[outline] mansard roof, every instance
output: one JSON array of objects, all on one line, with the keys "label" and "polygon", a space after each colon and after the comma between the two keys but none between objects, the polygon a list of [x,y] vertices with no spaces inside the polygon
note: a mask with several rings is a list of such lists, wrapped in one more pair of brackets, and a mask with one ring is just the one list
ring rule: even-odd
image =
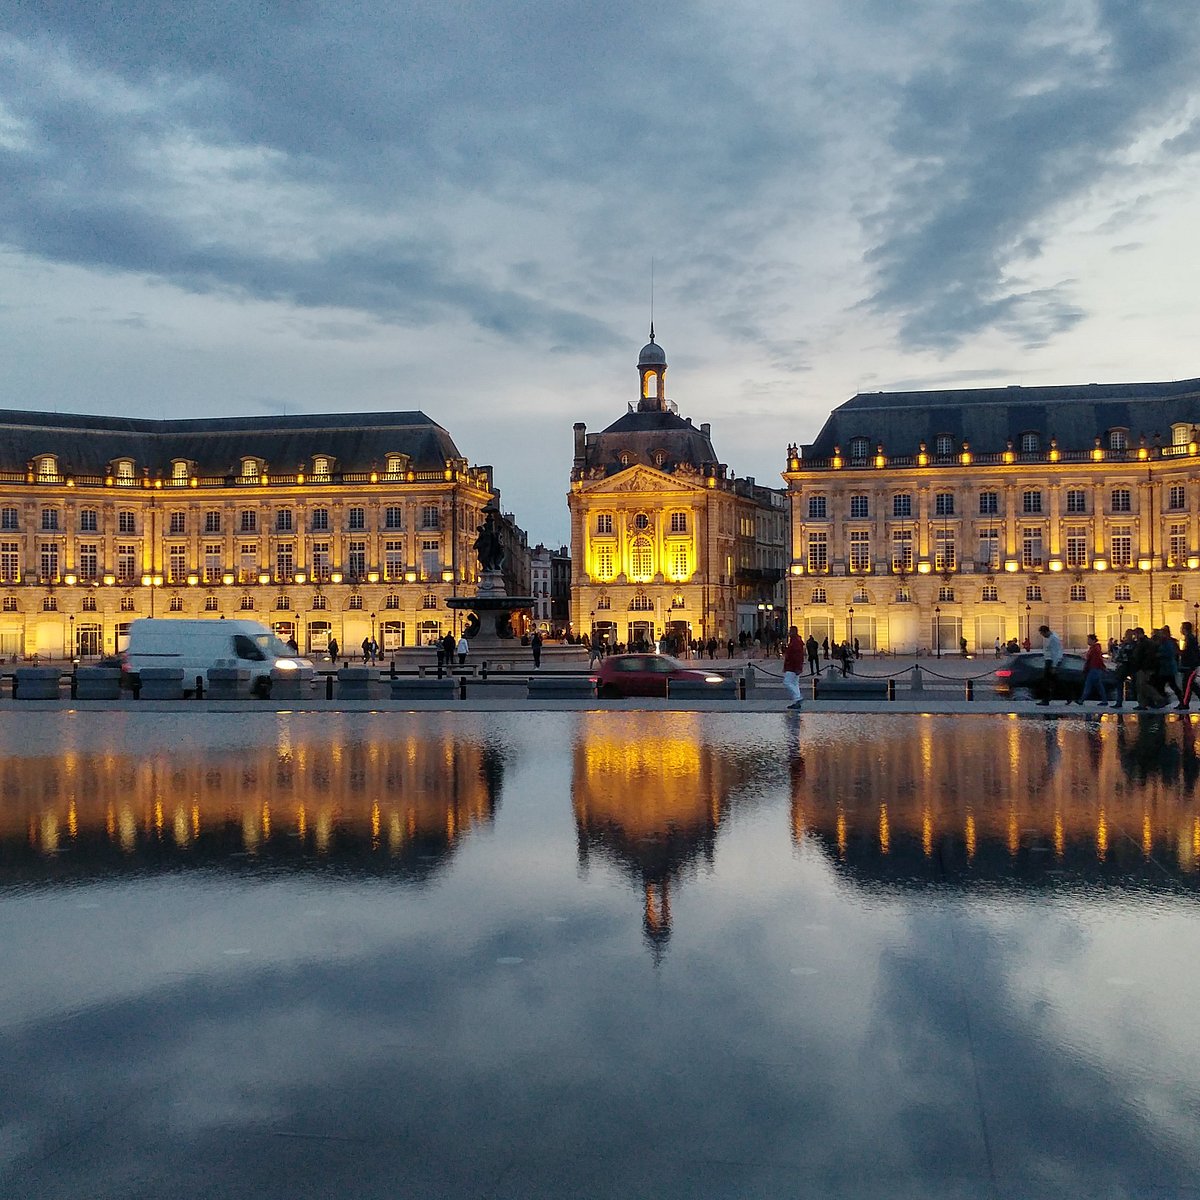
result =
[{"label": "mansard roof", "polygon": [[[707,464],[716,464],[718,460],[706,426],[697,427],[688,419],[666,410],[639,411],[631,410],[597,434],[588,436],[586,459],[588,468],[602,468],[610,474],[638,463],[657,466],[654,456],[660,452],[666,456],[660,468],[668,472],[681,465],[690,465],[698,469]],[[622,464],[619,457],[623,453],[630,455],[629,464]]]},{"label": "mansard roof", "polygon": [[1128,430],[1132,445],[1144,436],[1149,444],[1158,434],[1167,442],[1172,424],[1200,422],[1200,378],[1186,381],[1030,387],[1017,386],[957,390],[860,393],[833,410],[814,442],[802,449],[804,458],[823,458],[832,455],[836,445],[846,451],[853,437],[868,437],[872,447],[881,442],[889,454],[915,453],[921,441],[931,446],[936,435],[947,434],[981,452],[999,451],[1026,432],[1037,432],[1047,441],[1054,436],[1063,451],[1089,449],[1097,437],[1112,429]]},{"label": "mansard roof", "polygon": [[421,411],[157,420],[133,418],[0,410],[0,470],[22,470],[36,455],[55,454],[61,472],[85,475],[102,474],[113,459],[132,458],[137,468],[169,474],[172,460],[192,461],[201,475],[237,474],[243,457],[258,457],[277,470],[293,471],[319,453],[332,457],[339,471],[366,471],[381,463],[385,453],[405,454],[415,470],[443,468],[447,460],[462,458],[449,433]]}]

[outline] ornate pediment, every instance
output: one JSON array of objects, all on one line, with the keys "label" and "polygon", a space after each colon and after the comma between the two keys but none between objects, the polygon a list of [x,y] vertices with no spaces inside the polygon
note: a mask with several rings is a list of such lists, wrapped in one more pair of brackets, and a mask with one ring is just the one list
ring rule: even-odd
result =
[{"label": "ornate pediment", "polygon": [[644,465],[638,465],[594,483],[585,482],[583,490],[589,495],[652,492],[702,492],[706,490],[703,484],[695,483]]}]

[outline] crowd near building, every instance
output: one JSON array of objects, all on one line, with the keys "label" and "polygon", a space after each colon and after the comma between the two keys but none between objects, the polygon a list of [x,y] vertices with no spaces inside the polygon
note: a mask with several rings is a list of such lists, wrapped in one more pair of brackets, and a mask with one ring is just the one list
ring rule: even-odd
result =
[{"label": "crowd near building", "polygon": [[891,652],[985,652],[1011,641],[1041,644],[1036,631],[1044,624],[1060,632],[1067,646],[1082,647],[1092,630],[1105,642],[1131,627],[1173,627],[1200,614],[1200,457],[1196,425],[1200,418],[1200,381],[860,394],[834,410],[811,445],[789,447],[785,476],[791,506],[790,611],[804,633]]},{"label": "crowd near building", "polygon": [[1200,623],[1200,381],[860,394],[833,410],[813,442],[788,446],[782,489],[739,476],[719,458],[710,424],[682,416],[666,392],[667,358],[652,329],[637,361],[637,392],[618,419],[596,434],[576,423],[569,486],[570,546],[531,546],[513,514],[502,514],[491,467],[469,465],[445,428],[420,412],[158,421],[0,411],[0,652],[6,657],[96,657],[122,648],[129,623],[137,617],[254,617],[313,654],[373,637],[383,652],[426,644],[463,623],[446,601],[474,593],[481,573],[473,545],[487,510],[498,514],[508,593],[534,598],[515,633],[625,646],[772,643],[794,622],[805,636],[870,652],[973,653],[1032,640],[1042,624],[1059,631],[1068,647],[1082,647],[1089,632],[1118,640],[1125,628]]}]

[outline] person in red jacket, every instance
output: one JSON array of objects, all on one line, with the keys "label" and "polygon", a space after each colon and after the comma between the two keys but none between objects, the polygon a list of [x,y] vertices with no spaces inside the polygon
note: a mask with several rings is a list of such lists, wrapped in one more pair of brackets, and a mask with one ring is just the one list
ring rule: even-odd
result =
[{"label": "person in red jacket", "polygon": [[1084,662],[1084,679],[1080,703],[1086,703],[1093,692],[1097,693],[1094,698],[1102,705],[1107,704],[1107,696],[1104,683],[1105,665],[1103,653],[1097,636],[1090,632],[1087,636],[1088,647]]},{"label": "person in red jacket", "polygon": [[797,627],[793,625],[789,631],[789,639],[783,656],[783,682],[792,702],[787,706],[792,709],[802,708],[802,700],[799,679],[804,670],[806,658],[805,644],[800,638]]}]

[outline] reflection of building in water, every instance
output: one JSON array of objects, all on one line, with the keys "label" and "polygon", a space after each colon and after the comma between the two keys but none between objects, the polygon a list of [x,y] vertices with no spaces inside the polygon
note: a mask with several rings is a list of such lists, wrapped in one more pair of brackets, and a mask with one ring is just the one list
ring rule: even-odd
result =
[{"label": "reflection of building in water", "polygon": [[503,779],[503,748],[488,741],[462,740],[449,731],[411,734],[376,744],[323,731],[304,737],[284,723],[278,742],[221,755],[208,751],[173,750],[169,756],[83,755],[68,748],[57,757],[9,757],[0,784],[0,883],[22,877],[52,878],[204,864],[366,871],[420,881],[438,870],[471,827],[493,820]]},{"label": "reflection of building in water", "polygon": [[673,885],[701,861],[712,865],[717,832],[737,791],[762,773],[762,760],[735,746],[713,743],[701,728],[698,714],[664,714],[663,724],[648,737],[644,716],[582,714],[574,747],[572,789],[580,865],[586,868],[594,855],[619,867],[643,892],[643,929],[657,957],[671,933],[671,897]]},{"label": "reflection of building in water", "polygon": [[833,859],[859,879],[906,884],[983,881],[1021,884],[1115,883],[1200,889],[1200,818],[1194,800],[1200,768],[1196,747],[1197,724],[1163,717],[1127,722],[1111,717],[1086,723],[1007,720],[998,741],[996,721],[920,719],[915,738],[910,721],[876,722],[870,740],[850,749],[845,740],[820,740],[791,748],[793,839],[815,838]]}]

